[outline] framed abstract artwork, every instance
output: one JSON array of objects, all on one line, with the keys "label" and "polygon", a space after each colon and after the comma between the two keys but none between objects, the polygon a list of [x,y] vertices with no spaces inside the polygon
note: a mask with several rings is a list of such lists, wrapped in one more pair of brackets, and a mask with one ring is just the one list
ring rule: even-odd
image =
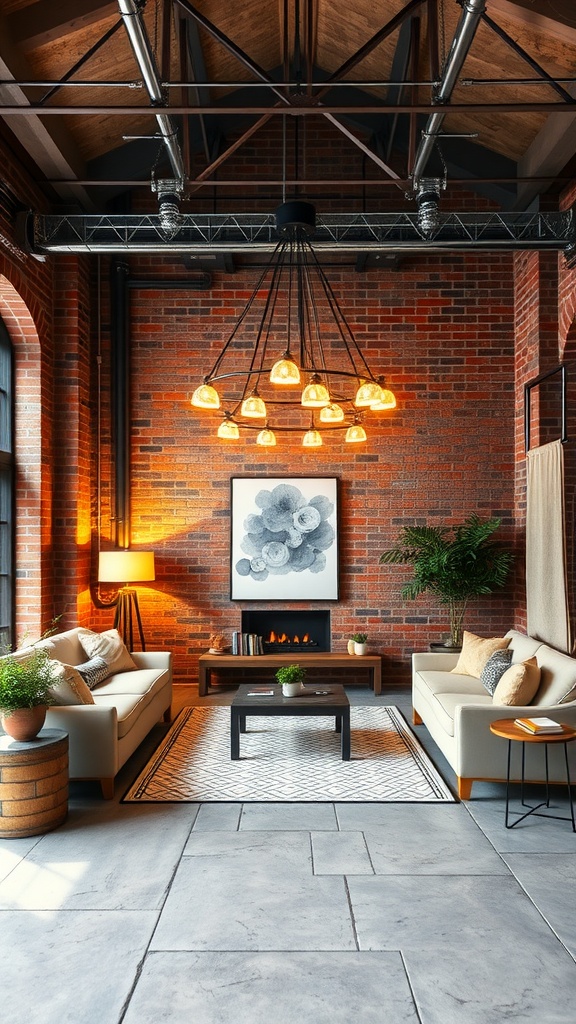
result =
[{"label": "framed abstract artwork", "polygon": [[231,600],[336,600],[338,596],[338,498],[337,477],[231,477]]}]

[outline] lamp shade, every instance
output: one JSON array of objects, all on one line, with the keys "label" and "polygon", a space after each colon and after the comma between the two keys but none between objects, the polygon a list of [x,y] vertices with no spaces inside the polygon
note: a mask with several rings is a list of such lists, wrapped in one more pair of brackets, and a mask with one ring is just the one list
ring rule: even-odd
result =
[{"label": "lamp shade", "polygon": [[129,550],[114,550],[116,551],[100,552],[99,557],[98,578],[99,582],[127,583],[146,582],[155,580],[155,560],[153,551]]}]

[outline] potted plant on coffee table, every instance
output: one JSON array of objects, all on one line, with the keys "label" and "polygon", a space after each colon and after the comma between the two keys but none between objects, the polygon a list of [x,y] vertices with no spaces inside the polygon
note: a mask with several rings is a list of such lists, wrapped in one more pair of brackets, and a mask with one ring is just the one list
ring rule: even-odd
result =
[{"label": "potted plant on coffee table", "polygon": [[2,727],[7,734],[17,741],[29,741],[35,738],[43,727],[47,708],[53,701],[51,697],[51,688],[54,684],[53,674],[48,652],[40,648],[32,648],[29,655],[18,656],[10,652],[0,659],[0,711]]},{"label": "potted plant on coffee table", "polygon": [[296,664],[285,666],[281,666],[275,674],[276,679],[282,687],[283,696],[288,697],[296,697],[302,690],[302,685],[306,675],[306,669]]},{"label": "potted plant on coffee table", "polygon": [[461,647],[464,615],[470,598],[490,593],[504,585],[514,557],[512,553],[501,548],[491,539],[501,522],[499,518],[482,519],[472,513],[461,525],[448,527],[436,526],[409,526],[402,529],[396,546],[382,553],[379,560],[383,564],[411,564],[415,575],[402,587],[403,598],[414,599],[427,590],[438,595],[441,603],[448,605],[450,624],[450,637],[445,646]]}]

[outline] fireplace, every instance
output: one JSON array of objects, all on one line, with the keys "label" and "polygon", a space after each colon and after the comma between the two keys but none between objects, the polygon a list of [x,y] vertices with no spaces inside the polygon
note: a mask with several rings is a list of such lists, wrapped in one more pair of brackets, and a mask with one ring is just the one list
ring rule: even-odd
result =
[{"label": "fireplace", "polygon": [[241,632],[255,634],[262,637],[264,654],[293,652],[298,653],[320,653],[329,652],[331,648],[330,635],[330,610],[301,611],[281,609],[261,611],[242,611]]}]

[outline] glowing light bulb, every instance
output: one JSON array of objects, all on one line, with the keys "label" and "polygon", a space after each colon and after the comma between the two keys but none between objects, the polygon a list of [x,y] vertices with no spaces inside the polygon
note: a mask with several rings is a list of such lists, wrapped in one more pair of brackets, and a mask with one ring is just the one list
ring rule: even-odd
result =
[{"label": "glowing light bulb", "polygon": [[300,372],[289,351],[287,349],[284,353],[281,359],[274,364],[270,372],[270,382],[274,384],[283,385],[296,385],[300,383]]},{"label": "glowing light bulb", "polygon": [[231,418],[227,417],[222,422],[218,428],[217,435],[219,438],[229,440],[235,440],[239,439],[239,430],[238,426]]},{"label": "glowing light bulb", "polygon": [[256,439],[256,443],[262,446],[269,447],[276,446],[277,442],[274,432],[270,428],[265,428],[261,431],[260,431]]},{"label": "glowing light bulb", "polygon": [[353,403],[358,407],[368,407],[379,400],[382,390],[379,384],[374,381],[363,381],[358,389]]},{"label": "glowing light bulb", "polygon": [[209,409],[216,409],[220,407],[220,398],[215,388],[208,384],[204,383],[197,388],[192,396],[191,403],[194,407]]},{"label": "glowing light bulb", "polygon": [[321,435],[316,429],[310,429],[304,434],[301,446],[309,448],[314,448],[322,446],[323,442]]},{"label": "glowing light bulb", "polygon": [[320,422],[329,423],[341,422],[344,418],[344,412],[340,405],[336,403],[332,403],[321,409],[319,416]]},{"label": "glowing light bulb", "polygon": [[367,437],[363,426],[357,423],[350,426],[347,431],[345,439],[346,443],[352,443],[363,442],[367,440]]},{"label": "glowing light bulb", "polygon": [[302,392],[301,403],[303,407],[317,408],[321,408],[330,404],[330,395],[328,389],[322,382],[318,375],[314,374]]},{"label": "glowing light bulb", "polygon": [[391,390],[383,387],[381,390],[381,396],[379,400],[371,404],[370,408],[374,411],[382,411],[395,408],[397,404],[395,396]]},{"label": "glowing light bulb", "polygon": [[241,415],[247,418],[266,418],[266,404],[255,389],[251,395],[247,396],[242,403],[241,410]]}]

